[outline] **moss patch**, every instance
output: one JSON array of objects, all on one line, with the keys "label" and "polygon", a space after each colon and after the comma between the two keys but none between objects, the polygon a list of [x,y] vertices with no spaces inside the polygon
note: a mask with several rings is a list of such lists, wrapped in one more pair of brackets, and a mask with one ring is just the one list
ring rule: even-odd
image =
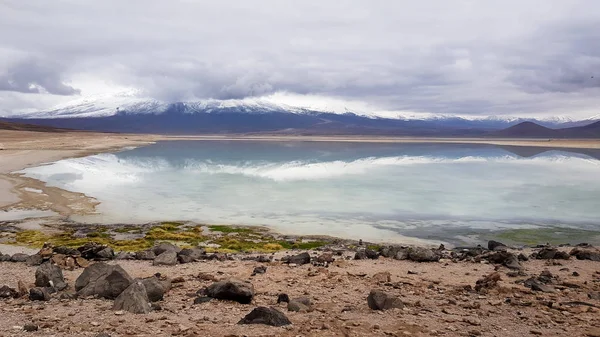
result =
[{"label": "moss patch", "polygon": [[243,233],[248,234],[252,233],[253,234],[257,233],[257,231],[251,228],[245,227],[241,227],[222,225],[209,225],[208,228],[212,231],[214,231],[224,233]]}]

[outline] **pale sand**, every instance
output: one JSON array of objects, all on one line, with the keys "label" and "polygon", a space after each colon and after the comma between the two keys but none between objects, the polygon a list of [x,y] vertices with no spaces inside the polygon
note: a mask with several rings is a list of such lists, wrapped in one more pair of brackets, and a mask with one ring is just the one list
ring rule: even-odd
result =
[{"label": "pale sand", "polygon": [[0,130],[0,210],[15,209],[35,209],[52,211],[64,216],[76,214],[93,214],[98,201],[82,194],[46,186],[43,182],[11,173],[25,168],[68,158],[107,152],[114,152],[126,147],[148,145],[159,140],[250,141],[271,141],[275,142],[286,141],[395,143],[455,143],[566,148],[600,149],[600,140],[555,140],[460,138],[435,138],[356,136],[313,136],[251,135],[218,135],[182,136],[138,135],[83,132],[46,133],[42,132],[16,131]]}]

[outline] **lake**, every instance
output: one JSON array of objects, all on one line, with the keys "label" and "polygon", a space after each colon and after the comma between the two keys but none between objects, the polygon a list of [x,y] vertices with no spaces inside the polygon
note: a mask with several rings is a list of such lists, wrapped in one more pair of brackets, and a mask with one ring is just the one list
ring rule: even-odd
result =
[{"label": "lake", "polygon": [[197,141],[168,141],[115,153],[68,159],[20,171],[30,177],[45,181],[49,185],[86,194],[101,201],[97,215],[74,217],[78,221],[108,223],[138,223],[162,220],[187,220],[216,224],[266,225],[284,233],[329,235],[366,240],[459,245],[477,243],[490,238],[498,238],[515,243],[600,241],[600,150],[570,150],[482,145],[306,142]]}]

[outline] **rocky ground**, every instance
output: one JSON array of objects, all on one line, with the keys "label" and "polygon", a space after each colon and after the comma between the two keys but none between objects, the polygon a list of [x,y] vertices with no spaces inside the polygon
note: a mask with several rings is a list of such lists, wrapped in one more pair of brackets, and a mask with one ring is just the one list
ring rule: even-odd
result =
[{"label": "rocky ground", "polygon": [[182,249],[169,244],[157,245],[143,252],[154,255],[151,260],[126,260],[144,257],[142,253],[117,255],[105,246],[87,245],[78,250],[47,246],[35,255],[0,256],[0,285],[0,307],[2,318],[0,336],[328,336],[600,336],[600,251],[590,246],[568,247],[543,247],[515,250],[491,241],[488,248],[429,249],[392,246],[365,248],[365,246],[329,245],[305,252],[288,250],[266,255],[208,253],[201,249]]}]

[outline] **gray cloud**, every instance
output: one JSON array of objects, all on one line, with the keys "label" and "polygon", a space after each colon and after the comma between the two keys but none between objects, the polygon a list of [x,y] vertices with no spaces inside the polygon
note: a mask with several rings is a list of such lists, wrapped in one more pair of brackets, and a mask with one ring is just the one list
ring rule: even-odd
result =
[{"label": "gray cloud", "polygon": [[566,0],[547,5],[547,0],[461,1],[330,1],[265,0],[258,3],[233,1],[180,1],[168,2],[148,0],[69,1],[53,2],[32,1],[7,1],[0,4],[0,61],[0,100],[11,109],[38,107],[51,96],[96,93],[100,83],[139,88],[154,98],[170,101],[207,98],[225,99],[264,95],[282,91],[300,94],[311,94],[366,102],[381,109],[464,114],[553,114],[586,113],[600,103],[600,3],[594,0]]}]

